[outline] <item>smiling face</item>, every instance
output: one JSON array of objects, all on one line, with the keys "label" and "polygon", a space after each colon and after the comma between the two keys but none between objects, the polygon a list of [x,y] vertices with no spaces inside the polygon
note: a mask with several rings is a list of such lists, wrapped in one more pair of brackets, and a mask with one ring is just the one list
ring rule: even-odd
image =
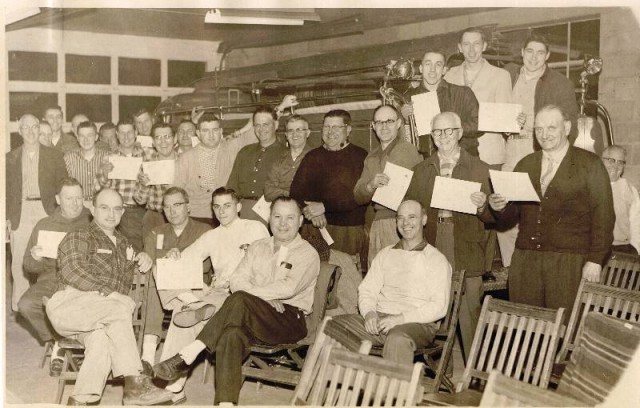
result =
[{"label": "smiling face", "polygon": [[19,132],[22,138],[25,145],[30,146],[37,146],[39,143],[39,137],[40,131],[39,122],[37,118],[33,115],[27,114],[22,117],[19,124]]},{"label": "smiling face", "polygon": [[616,146],[613,146],[606,149],[602,154],[602,159],[609,176],[612,183],[618,180],[624,171],[625,165],[626,156],[625,151],[621,149]]},{"label": "smiling face", "polygon": [[47,146],[51,146],[52,142],[53,131],[52,130],[50,125],[46,122],[41,122],[39,125],[39,142],[43,145]]},{"label": "smiling face", "polygon": [[217,195],[213,197],[213,210],[217,219],[221,225],[226,226],[228,225],[236,219],[241,209],[241,204],[234,200],[233,196],[229,194],[225,194],[221,195]]},{"label": "smiling face", "polygon": [[133,125],[129,124],[122,124],[117,127],[117,138],[120,145],[124,148],[132,148],[136,141],[136,137]]},{"label": "smiling face", "polygon": [[107,189],[109,190],[101,190],[95,200],[95,204],[92,210],[95,223],[107,234],[113,234],[114,230],[119,224],[122,216],[124,212],[123,201],[120,195],[116,191]]},{"label": "smiling face", "polygon": [[59,132],[62,126],[63,116],[62,111],[57,109],[53,108],[51,109],[47,109],[45,113],[44,118],[51,126],[53,133]]},{"label": "smiling face", "polygon": [[458,45],[458,49],[464,56],[466,62],[471,63],[475,63],[481,60],[482,54],[487,48],[487,43],[483,39],[481,34],[477,32],[467,32],[462,35],[460,43]]},{"label": "smiling face", "polygon": [[153,125],[153,120],[148,112],[145,112],[140,115],[134,118],[134,122],[136,130],[138,135],[149,136]]},{"label": "smiling face", "polygon": [[560,111],[553,109],[548,110],[543,109],[536,115],[534,123],[534,129],[536,138],[541,147],[544,151],[551,152],[560,151],[568,142],[568,137],[571,127],[571,122],[564,120]]},{"label": "smiling face", "polygon": [[527,71],[532,73],[537,72],[543,69],[547,60],[548,60],[550,53],[544,44],[539,42],[531,41],[521,50],[521,54],[523,59],[524,66]]},{"label": "smiling face", "polygon": [[86,152],[92,152],[95,148],[95,143],[97,140],[97,135],[95,129],[91,127],[84,127],[77,130],[78,134],[77,135],[78,142],[82,150]]},{"label": "smiling face", "polygon": [[157,150],[161,158],[167,158],[172,154],[175,143],[175,138],[172,129],[168,127],[163,127],[161,128],[157,128],[154,130],[153,141],[155,149]]},{"label": "smiling face", "polygon": [[402,124],[400,120],[398,120],[398,116],[394,110],[387,106],[385,106],[380,108],[375,112],[373,120],[373,125],[377,136],[382,144],[387,144],[395,139]]},{"label": "smiling face", "polygon": [[200,123],[197,132],[200,141],[204,147],[212,149],[218,146],[222,138],[223,130],[220,126],[220,121],[206,121]]},{"label": "smiling face", "polygon": [[351,131],[351,125],[344,125],[344,120],[342,117],[332,116],[324,118],[322,135],[323,141],[326,146],[329,150],[337,150],[346,143],[347,138]]},{"label": "smiling face", "polygon": [[[447,114],[439,114],[434,118],[433,122],[432,137],[439,152],[447,156],[453,155],[459,148],[459,141],[462,136],[462,131],[460,122],[455,116]],[[451,135],[446,135],[447,129],[453,129]],[[438,137],[435,134],[438,130],[442,132]]]},{"label": "smiling face", "polygon": [[308,125],[305,121],[300,120],[297,120],[286,123],[286,135],[290,148],[295,149],[303,149],[309,136],[310,132]]},{"label": "smiling face", "polygon": [[294,201],[276,201],[272,207],[269,222],[270,228],[275,240],[282,244],[287,244],[295,239],[303,222],[303,217],[300,210]]},{"label": "smiling face", "polygon": [[118,140],[116,134],[116,130],[117,129],[114,128],[110,129],[104,129],[100,131],[99,139],[108,145],[110,149],[115,150],[116,147],[117,149],[118,144]]},{"label": "smiling face", "polygon": [[175,194],[165,195],[163,202],[163,207],[164,213],[169,223],[178,228],[184,226],[188,222],[190,207],[181,193],[177,193]]},{"label": "smiling face", "polygon": [[186,122],[179,125],[176,133],[177,137],[177,143],[181,146],[187,146],[191,147],[193,142],[191,138],[196,136],[196,125],[190,122]]},{"label": "smiling face", "polygon": [[77,217],[81,214],[84,207],[83,202],[83,191],[81,187],[77,185],[70,186],[63,186],[60,191],[55,197],[57,202],[60,207],[62,216],[66,219],[73,219]]},{"label": "smiling face", "polygon": [[409,200],[404,202],[399,206],[396,217],[397,228],[403,240],[415,243],[422,241],[423,233],[423,228],[426,224],[427,220],[427,215],[422,213],[421,207],[419,203],[413,200]]},{"label": "smiling face", "polygon": [[253,123],[254,131],[256,135],[259,140],[261,145],[266,146],[272,143],[276,140],[275,132],[277,128],[278,122],[274,120],[271,114],[263,112],[254,114]]},{"label": "smiling face", "polygon": [[427,84],[433,86],[437,85],[439,83],[446,72],[445,59],[443,55],[439,53],[429,52],[424,55],[422,62],[420,66],[420,71],[423,75],[423,81]]}]

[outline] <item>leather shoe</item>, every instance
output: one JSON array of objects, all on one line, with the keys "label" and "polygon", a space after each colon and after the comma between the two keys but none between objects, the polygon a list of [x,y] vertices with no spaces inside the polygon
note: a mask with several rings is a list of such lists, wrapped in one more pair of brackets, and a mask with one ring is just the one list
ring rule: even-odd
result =
[{"label": "leather shoe", "polygon": [[496,276],[490,271],[486,271],[482,276],[482,280],[485,282],[492,282],[496,281]]},{"label": "leather shoe", "polygon": [[61,374],[64,362],[63,359],[59,358],[55,358],[50,360],[49,372],[50,376],[55,377],[59,377]]},{"label": "leather shoe", "polygon": [[125,376],[124,379],[123,405],[154,405],[169,401],[173,398],[173,393],[163,388],[159,388],[152,384],[150,377],[142,375],[136,376]]},{"label": "leather shoe", "polygon": [[89,402],[83,402],[76,400],[74,396],[70,396],[68,399],[67,405],[70,406],[95,406],[99,405],[99,399],[95,401]]},{"label": "leather shoe", "polygon": [[153,369],[151,365],[148,361],[144,360],[141,360],[142,365],[143,369],[141,373],[141,375],[143,375],[149,377],[153,377],[154,375]]},{"label": "leather shoe", "polygon": [[176,380],[182,376],[182,375],[187,373],[189,369],[189,365],[181,358],[179,354],[177,354],[172,357],[155,365],[154,365],[153,369],[155,376],[164,380],[171,382]]},{"label": "leather shoe", "polygon": [[182,328],[186,328],[191,327],[195,325],[201,321],[210,319],[214,314],[216,309],[214,305],[206,304],[201,307],[197,309],[188,309],[177,313],[173,319],[173,323],[177,326]]}]

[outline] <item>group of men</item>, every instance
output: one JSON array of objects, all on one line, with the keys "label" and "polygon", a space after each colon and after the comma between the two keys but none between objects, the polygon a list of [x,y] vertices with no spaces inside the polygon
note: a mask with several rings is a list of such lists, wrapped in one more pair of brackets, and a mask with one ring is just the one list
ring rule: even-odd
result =
[{"label": "group of men", "polygon": [[[85,344],[85,357],[69,404],[97,404],[109,372],[125,378],[124,403],[145,405],[186,399],[184,388],[190,366],[204,349],[215,355],[215,403],[237,403],[242,382],[241,367],[252,343],[295,343],[307,335],[304,316],[310,313],[320,262],[328,253],[327,232],[332,238],[331,248],[359,258],[368,271],[358,290],[359,314],[336,317],[358,335],[384,347],[383,356],[401,362],[412,362],[414,350],[430,343],[448,309],[452,270],[466,270],[460,317],[463,351],[468,356],[480,311],[483,276],[493,260],[492,232],[496,229],[503,262],[509,269],[509,300],[551,308],[571,308],[581,278],[596,282],[610,249],[637,253],[640,243],[640,199],[634,187],[621,177],[626,159],[624,149],[612,145],[601,157],[572,146],[577,107],[571,82],[545,65],[550,53],[544,38],[530,36],[522,46],[523,67],[512,78],[506,70],[493,66],[481,55],[487,46],[482,30],[470,29],[462,33],[458,46],[466,61],[448,70],[446,55],[436,50],[426,52],[420,65],[423,81],[406,94],[436,92],[441,112],[432,119],[432,130],[420,143],[435,148],[427,159],[402,136],[403,122],[414,113],[410,102],[399,109],[385,104],[374,110],[371,125],[380,143],[370,153],[350,142],[351,116],[346,110],[330,110],[323,118],[321,147],[309,147],[310,122],[299,114],[288,117],[284,126],[288,147],[277,141],[276,132],[284,109],[297,103],[294,96],[287,96],[277,108],[258,107],[245,127],[224,137],[221,119],[209,112],[196,114],[174,127],[155,122],[148,111],[141,111],[115,125],[96,126],[82,115],[73,126],[74,135],[61,132],[62,113],[59,108],[46,109],[42,125],[33,114],[19,119],[23,146],[7,154],[7,210],[13,255],[14,307],[28,320],[42,342],[72,336]],[[134,273],[154,271],[157,259],[197,259],[203,262],[204,290],[159,290],[151,277],[142,352],[138,355],[131,314],[136,305],[128,296]],[[111,156],[142,157],[144,161],[174,160],[175,176],[173,184],[149,184],[150,175],[140,170],[137,180],[111,179]],[[479,101],[521,103],[519,134],[482,133],[477,130]],[[437,176],[479,182],[481,190],[461,199],[472,202],[475,215],[430,206]],[[527,173],[541,202],[510,202],[491,190],[489,168]],[[397,211],[372,202],[375,191],[391,182],[384,170],[388,162],[414,171],[409,188]],[[68,233],[58,247],[57,260],[43,256],[37,239],[42,230]],[[165,309],[173,312],[159,364],[154,362]],[[263,195],[272,206],[266,223],[252,208]],[[54,346],[50,371],[60,372],[58,353]],[[151,136],[154,148],[142,148],[138,136]],[[365,231],[365,212],[371,208],[373,223]],[[38,276],[31,288],[24,272]],[[152,380],[154,376],[169,383],[161,388]]]}]

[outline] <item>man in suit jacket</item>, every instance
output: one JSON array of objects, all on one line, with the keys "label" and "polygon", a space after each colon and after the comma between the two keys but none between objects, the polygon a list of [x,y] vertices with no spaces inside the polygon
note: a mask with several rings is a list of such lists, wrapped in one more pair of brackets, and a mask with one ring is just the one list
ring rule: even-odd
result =
[{"label": "man in suit jacket", "polygon": [[39,121],[34,115],[24,114],[19,121],[19,132],[23,139],[24,144],[6,154],[6,198],[7,226],[10,232],[11,242],[13,287],[12,296],[12,310],[17,311],[19,300],[29,287],[29,283],[23,271],[23,257],[31,232],[38,220],[53,214],[56,207],[55,197],[60,180],[68,176],[62,153],[52,148],[44,146],[39,143]]},{"label": "man in suit jacket", "polygon": [[488,199],[497,219],[509,223],[519,222],[519,232],[509,274],[509,297],[511,301],[551,308],[563,307],[569,311],[572,307],[581,278],[597,282],[612,241],[615,218],[611,188],[605,167],[595,154],[572,146],[569,141],[572,120],[556,105],[547,105],[539,110],[534,121],[535,136],[542,149],[523,158],[515,167],[515,172],[527,172],[540,197],[541,202],[509,202],[500,194],[492,194]]}]

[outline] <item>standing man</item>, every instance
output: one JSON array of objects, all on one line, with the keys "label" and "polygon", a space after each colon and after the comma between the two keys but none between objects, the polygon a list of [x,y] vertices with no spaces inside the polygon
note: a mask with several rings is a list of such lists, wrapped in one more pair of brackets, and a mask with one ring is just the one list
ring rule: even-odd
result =
[{"label": "standing man", "polygon": [[23,140],[23,145],[6,154],[6,203],[7,227],[10,232],[10,236],[12,259],[12,272],[13,282],[11,307],[13,311],[18,311],[18,302],[29,287],[29,283],[23,271],[23,258],[30,235],[34,227],[39,220],[54,213],[56,206],[56,201],[55,197],[60,181],[68,175],[62,155],[58,150],[39,144],[39,121],[34,115],[26,114],[19,119],[19,132]]},{"label": "standing man", "polygon": [[139,110],[135,113],[132,116],[135,126],[136,134],[140,136],[151,136],[151,130],[154,124],[154,120],[151,114],[148,109],[144,108]]},{"label": "standing man", "polygon": [[37,282],[26,291],[19,301],[19,312],[32,327],[39,341],[43,343],[55,341],[51,354],[50,369],[50,376],[59,376],[63,366],[63,357],[58,354],[59,349],[57,341],[59,337],[52,327],[46,315],[42,299],[45,297],[50,298],[57,290],[57,258],[42,257],[42,247],[38,245],[38,238],[40,231],[69,232],[76,231],[81,227],[89,224],[91,217],[89,210],[83,206],[83,193],[81,184],[75,178],[63,178],[60,183],[60,188],[55,197],[59,206],[52,215],[41,219],[35,226],[31,234],[24,256],[24,271],[37,276]]},{"label": "standing man", "polygon": [[99,402],[109,373],[113,372],[113,377],[124,376],[123,405],[151,405],[168,401],[172,397],[171,393],[153,385],[150,378],[142,373],[142,367],[132,326],[132,314],[136,305],[129,295],[136,267],[145,272],[151,268],[153,262],[145,252],[136,253],[127,240],[116,228],[125,209],[121,198],[115,190],[103,189],[94,196],[93,222],[77,231],[68,233],[60,244],[58,251],[58,290],[47,303],[46,310],[54,329],[62,336],[73,336],[85,346],[84,361],[79,370],[74,389],[67,405],[94,405]]},{"label": "standing man", "polygon": [[[478,139],[479,135],[477,131],[478,123],[478,102],[472,90],[465,86],[460,86],[449,83],[443,77],[447,71],[445,54],[439,51],[427,51],[424,55],[419,69],[423,76],[422,82],[415,88],[409,88],[406,92],[406,97],[410,98],[411,96],[427,92],[437,92],[439,107],[441,112],[454,112],[460,117],[462,122],[463,138],[460,144],[467,152],[474,156],[478,156]],[[430,136],[426,135],[421,141],[420,146],[423,153],[432,151],[427,146],[432,146]],[[413,112],[413,107],[410,102],[402,106],[401,112],[406,121]]]},{"label": "standing man", "polygon": [[601,269],[612,243],[615,218],[611,188],[607,172],[601,160],[593,153],[571,146],[569,139],[571,120],[558,106],[548,105],[538,111],[534,124],[536,138],[543,150],[528,155],[517,164],[514,171],[528,173],[532,183],[541,198],[541,202],[509,202],[499,194],[492,194],[488,200],[497,220],[511,224],[518,222],[520,227],[509,273],[509,297],[511,301],[549,308],[572,308],[581,278],[594,282],[599,282]]},{"label": "standing man", "polygon": [[64,159],[69,175],[77,180],[81,183],[84,193],[84,198],[85,206],[89,208],[92,206],[93,195],[100,187],[97,180],[97,175],[103,162],[108,155],[107,151],[96,148],[96,142],[98,138],[97,130],[95,124],[91,122],[86,121],[79,124],[77,128],[77,139],[81,148],[68,152],[64,155]]},{"label": "standing man", "polygon": [[230,295],[219,310],[207,323],[194,342],[183,348],[178,354],[154,366],[154,375],[168,381],[175,380],[188,371],[190,366],[203,349],[216,354],[215,373],[215,405],[226,401],[237,405],[242,382],[242,362],[248,355],[250,345],[254,342],[264,344],[295,343],[306,336],[307,330],[304,316],[311,313],[315,287],[320,267],[318,253],[297,233],[303,221],[303,216],[297,201],[291,198],[281,197],[272,202],[270,225],[273,236],[259,240],[250,245],[245,256],[230,278]]},{"label": "standing man", "polygon": [[[444,112],[435,116],[432,123],[432,136],[438,151],[415,167],[413,177],[406,195],[408,199],[413,199],[421,203],[427,210],[426,239],[445,255],[454,270],[465,270],[465,291],[462,295],[459,320],[462,337],[462,342],[465,358],[469,355],[481,307],[481,300],[483,289],[481,276],[484,271],[484,257],[486,241],[484,223],[494,221],[485,203],[486,195],[490,193],[488,165],[461,148],[459,141],[463,138],[461,121],[457,114],[452,112]],[[470,214],[435,208],[430,206],[434,189],[435,179],[438,176],[481,183],[481,191],[460,199],[471,200],[477,208],[477,214]]]},{"label": "standing man", "polygon": [[66,133],[62,131],[63,119],[62,107],[58,106],[50,106],[45,109],[43,120],[49,123],[52,129],[52,146],[63,153],[75,149],[79,147],[78,142],[72,133]]},{"label": "standing man", "polygon": [[96,143],[96,148],[112,152],[116,151],[118,146],[118,142],[116,132],[116,125],[111,122],[107,122],[102,125],[99,130],[99,139]]},{"label": "standing man", "polygon": [[185,119],[179,123],[176,133],[177,139],[177,153],[181,154],[189,150],[193,147],[193,140],[192,138],[196,137],[196,125],[191,120]]},{"label": "standing man", "polygon": [[44,121],[46,122],[41,122],[39,125],[39,142],[43,145],[49,147],[53,146],[51,141],[53,135],[51,127],[48,122]]},{"label": "standing man", "polygon": [[[415,147],[397,135],[402,123],[397,110],[393,106],[383,105],[374,110],[372,126],[381,144],[371,151],[365,159],[362,173],[354,188],[354,196],[357,204],[369,204],[377,188],[387,185],[391,179],[383,172],[387,161],[410,170],[422,160],[422,158]],[[396,244],[399,240],[396,223],[396,212],[375,202],[373,206],[375,215],[369,235],[368,264],[370,265],[377,254],[382,248]]]}]

